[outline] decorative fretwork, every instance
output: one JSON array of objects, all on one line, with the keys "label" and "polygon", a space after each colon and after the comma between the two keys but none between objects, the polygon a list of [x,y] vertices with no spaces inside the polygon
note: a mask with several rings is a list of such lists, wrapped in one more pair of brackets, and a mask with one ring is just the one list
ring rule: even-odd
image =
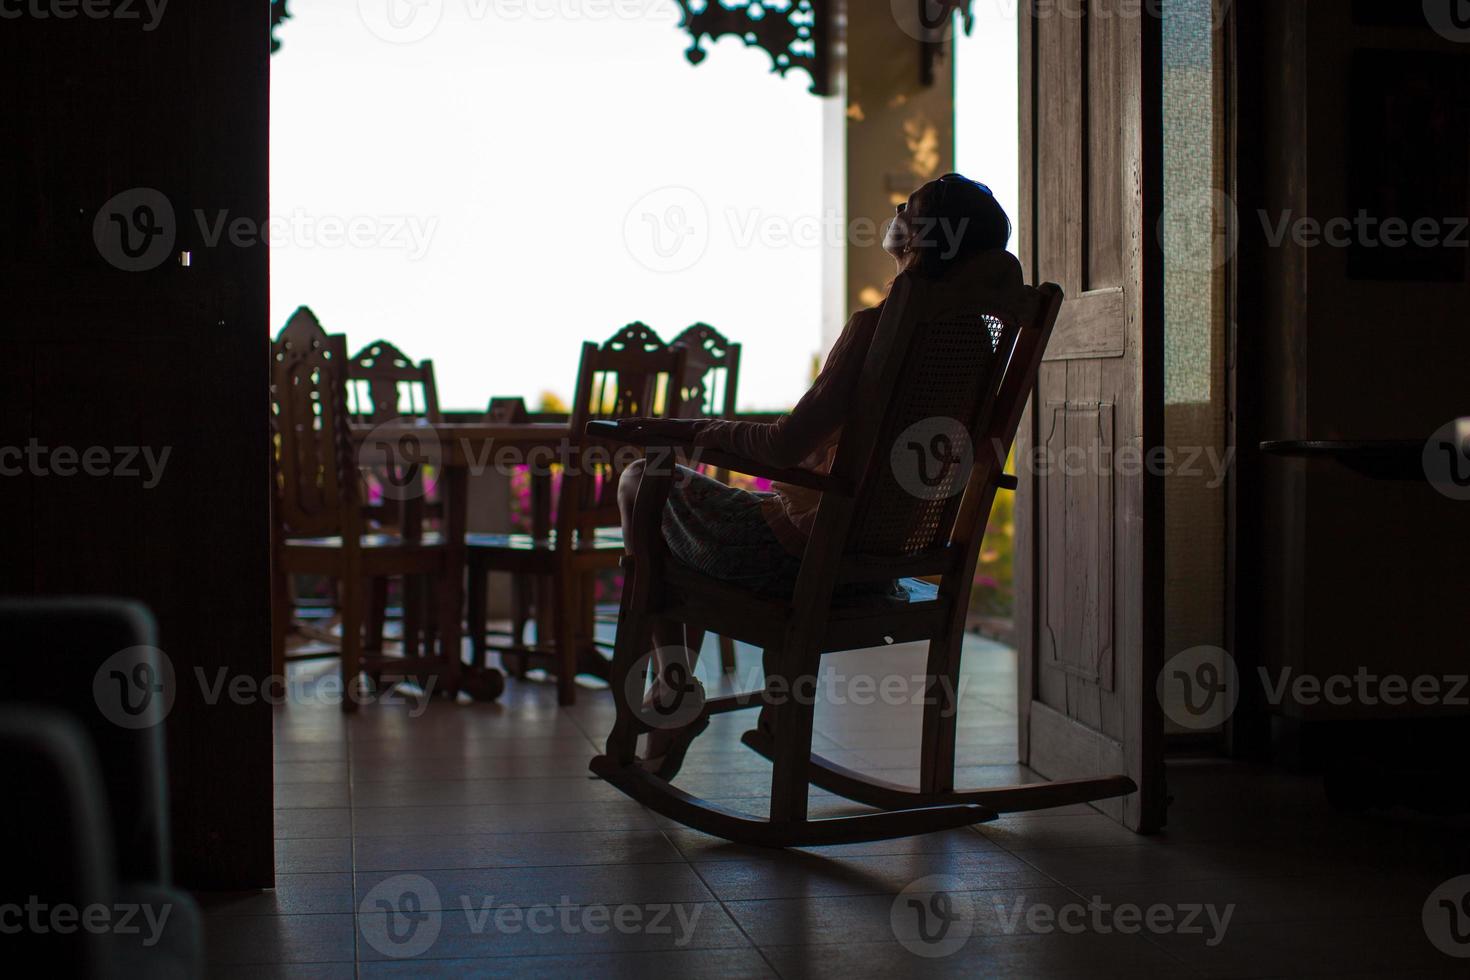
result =
[{"label": "decorative fretwork", "polygon": [[834,7],[832,0],[677,0],[684,14],[681,26],[691,35],[692,41],[685,55],[692,64],[699,64],[707,56],[702,44],[729,35],[739,37],[749,46],[759,46],[772,57],[773,71],[783,76],[793,68],[805,69],[812,79],[811,93],[818,95],[832,94],[831,64],[832,26]]},{"label": "decorative fretwork", "polygon": [[275,35],[275,31],[285,20],[290,19],[291,15],[287,9],[287,0],[270,0],[270,49],[272,54],[276,53],[281,47],[281,42]]},{"label": "decorative fretwork", "polygon": [[604,349],[614,351],[636,351],[650,353],[666,350],[668,345],[661,339],[653,329],[641,322],[633,322],[622,328],[604,343]]},{"label": "decorative fretwork", "polygon": [[708,324],[697,323],[683,330],[670,344],[684,346],[687,352],[685,373],[681,388],[682,414],[695,418],[723,416],[734,410],[733,397],[740,354],[740,345],[731,343],[725,336]]},{"label": "decorative fretwork", "polygon": [[971,33],[974,23],[972,0],[910,0],[918,7],[918,22],[921,33],[921,81],[926,87],[934,83],[935,64],[945,56],[947,42],[950,37],[954,13],[959,12],[967,35]]}]

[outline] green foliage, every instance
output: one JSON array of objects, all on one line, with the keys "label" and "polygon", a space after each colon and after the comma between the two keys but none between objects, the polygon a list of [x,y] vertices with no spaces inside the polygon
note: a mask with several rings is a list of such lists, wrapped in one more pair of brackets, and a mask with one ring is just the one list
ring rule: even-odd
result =
[{"label": "green foliage", "polygon": [[[977,565],[970,603],[971,613],[1007,618],[1013,615],[1014,603],[1014,535],[1015,493],[1001,489],[996,495],[989,518]],[[1014,473],[1013,458],[1007,462],[1006,472]]]}]

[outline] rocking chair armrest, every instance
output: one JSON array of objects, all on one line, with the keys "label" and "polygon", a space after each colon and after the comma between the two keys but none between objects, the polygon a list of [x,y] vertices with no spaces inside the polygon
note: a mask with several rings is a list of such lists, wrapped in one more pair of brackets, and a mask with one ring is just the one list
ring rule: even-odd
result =
[{"label": "rocking chair armrest", "polygon": [[692,460],[719,468],[841,496],[852,496],[853,491],[847,482],[831,475],[804,469],[771,466],[725,451],[696,446],[692,441],[644,434],[633,434],[609,421],[593,421],[586,424],[586,435],[598,439],[651,448],[666,447],[682,450]]}]

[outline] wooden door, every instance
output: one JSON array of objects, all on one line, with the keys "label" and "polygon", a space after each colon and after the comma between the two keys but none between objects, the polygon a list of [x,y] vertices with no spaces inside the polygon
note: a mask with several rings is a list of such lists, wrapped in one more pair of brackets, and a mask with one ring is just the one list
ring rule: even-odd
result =
[{"label": "wooden door", "polygon": [[1067,296],[1018,437],[1016,461],[1020,482],[1015,524],[1021,760],[1053,780],[1125,772],[1139,785],[1138,793],[1094,805],[1133,829],[1150,830],[1163,825],[1162,723],[1154,693],[1161,648],[1162,477],[1149,475],[1142,461],[1149,447],[1162,444],[1162,252],[1156,239],[1162,182],[1160,110],[1160,22],[1127,0],[1085,0],[1065,5],[1027,0],[1021,19],[1021,205],[1019,246],[1029,281],[1061,283]]}]

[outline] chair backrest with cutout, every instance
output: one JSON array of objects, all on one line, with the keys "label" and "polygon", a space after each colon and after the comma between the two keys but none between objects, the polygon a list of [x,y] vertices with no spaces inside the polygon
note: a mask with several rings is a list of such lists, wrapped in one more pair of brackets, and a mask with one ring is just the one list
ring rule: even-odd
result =
[{"label": "chair backrest with cutout", "polygon": [[632,323],[620,330],[601,345],[587,341],[583,345],[570,422],[571,442],[567,458],[572,468],[564,474],[558,501],[557,528],[564,539],[572,529],[588,532],[594,528],[617,526],[620,519],[616,496],[617,482],[626,464],[636,457],[599,444],[587,444],[582,439],[588,422],[634,417],[659,418],[680,418],[682,403],[680,380],[685,377],[688,349],[664,343],[652,329],[641,323]]},{"label": "chair backrest with cutout", "polygon": [[272,346],[271,418],[276,521],[285,536],[321,536],[354,535],[358,526],[359,492],[356,463],[346,406],[345,375],[346,348],[344,336],[326,334],[318,323],[295,317]]},{"label": "chair backrest with cutout", "polygon": [[685,373],[681,390],[681,417],[696,418],[731,418],[735,415],[741,350],[741,344],[731,342],[722,334],[707,324],[697,323],[685,329],[671,342],[671,346],[684,346],[687,351]]},{"label": "chair backrest with cutout", "polygon": [[433,423],[442,422],[432,361],[426,359],[416,364],[391,342],[379,340],[369,344],[350,358],[347,367],[349,408],[353,421],[376,425],[396,418],[421,418]]}]

